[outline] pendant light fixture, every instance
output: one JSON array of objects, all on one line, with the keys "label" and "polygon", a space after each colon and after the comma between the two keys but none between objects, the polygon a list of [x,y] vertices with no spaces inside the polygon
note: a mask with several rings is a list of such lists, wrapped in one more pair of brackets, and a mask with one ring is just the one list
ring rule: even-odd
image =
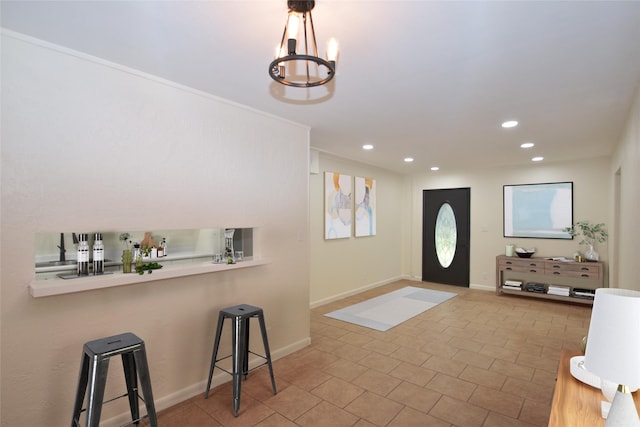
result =
[{"label": "pendant light fixture", "polygon": [[315,1],[302,1],[288,0],[288,17],[281,41],[276,51],[276,59],[269,64],[269,74],[273,80],[284,85],[289,86],[305,88],[323,85],[332,80],[335,74],[338,49],[336,39],[330,39],[327,45],[327,59],[321,58],[318,53],[314,27],[311,12],[315,5]]}]

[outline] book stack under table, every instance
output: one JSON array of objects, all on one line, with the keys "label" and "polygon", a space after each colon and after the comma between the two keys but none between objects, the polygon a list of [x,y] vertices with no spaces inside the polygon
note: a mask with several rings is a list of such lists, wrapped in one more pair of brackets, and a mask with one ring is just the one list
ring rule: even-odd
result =
[{"label": "book stack under table", "polygon": [[595,297],[595,290],[586,288],[572,288],[568,286],[550,284],[546,285],[541,283],[529,282],[524,285],[524,288],[522,282],[513,280],[506,280],[502,286],[503,290],[511,290],[531,292],[542,294],[589,299],[593,300]]},{"label": "book stack under table", "polygon": [[595,290],[593,289],[579,288],[573,288],[572,296],[579,298],[594,299],[595,297]]},{"label": "book stack under table", "polygon": [[550,284],[547,289],[547,294],[553,295],[566,296],[570,296],[570,292],[571,288],[567,286],[556,285]]},{"label": "book stack under table", "polygon": [[529,282],[525,285],[525,290],[529,292],[533,292],[542,294],[546,293],[546,289],[545,285],[541,283]]},{"label": "book stack under table", "polygon": [[520,291],[522,288],[522,282],[520,281],[510,280],[506,280],[503,285],[503,288],[506,289],[516,290]]},{"label": "book stack under table", "polygon": [[[541,283],[529,282],[524,285],[524,291],[544,294],[561,296],[594,299],[596,290],[584,288],[572,288],[568,286],[550,284],[546,285]],[[511,280],[505,280],[502,288],[506,290],[512,290],[523,291],[523,284],[521,281]]]}]

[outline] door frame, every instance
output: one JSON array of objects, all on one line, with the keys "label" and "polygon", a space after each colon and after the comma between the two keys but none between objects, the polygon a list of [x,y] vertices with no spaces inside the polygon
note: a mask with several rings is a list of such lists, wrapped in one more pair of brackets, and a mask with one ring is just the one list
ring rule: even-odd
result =
[{"label": "door frame", "polygon": [[[471,190],[469,186],[459,188],[437,189],[423,190],[422,246],[422,281],[427,281],[465,287],[470,287],[470,204]],[[438,261],[433,241],[435,232],[432,227],[436,217],[427,218],[428,215],[436,215],[443,203],[448,203],[453,208],[456,221],[456,246],[454,258],[450,267],[443,268]],[[427,199],[430,194],[434,196],[431,201],[438,205],[433,209],[427,207]]]}]

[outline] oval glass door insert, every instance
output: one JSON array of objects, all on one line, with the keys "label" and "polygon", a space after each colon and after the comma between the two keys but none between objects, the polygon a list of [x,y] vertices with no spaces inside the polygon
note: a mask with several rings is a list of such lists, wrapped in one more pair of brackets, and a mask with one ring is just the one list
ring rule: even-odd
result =
[{"label": "oval glass door insert", "polygon": [[455,254],[457,238],[457,231],[455,214],[450,204],[448,203],[444,203],[439,210],[437,215],[435,227],[435,249],[438,260],[442,267],[447,268],[451,265]]}]

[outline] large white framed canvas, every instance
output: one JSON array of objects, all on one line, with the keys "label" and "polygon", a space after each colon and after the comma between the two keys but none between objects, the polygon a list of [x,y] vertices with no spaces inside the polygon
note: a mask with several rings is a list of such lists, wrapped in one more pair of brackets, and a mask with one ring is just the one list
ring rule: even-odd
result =
[{"label": "large white framed canvas", "polygon": [[354,191],[355,225],[355,237],[372,236],[376,235],[376,182],[373,178],[355,177]]},{"label": "large white framed canvas", "polygon": [[352,176],[333,172],[325,172],[325,239],[331,239],[348,238],[351,236],[352,222]]},{"label": "large white framed canvas", "polygon": [[504,237],[533,238],[562,239],[573,239],[573,235],[563,230],[573,224],[573,182],[558,182],[552,183],[509,185],[503,185],[503,209]]}]

